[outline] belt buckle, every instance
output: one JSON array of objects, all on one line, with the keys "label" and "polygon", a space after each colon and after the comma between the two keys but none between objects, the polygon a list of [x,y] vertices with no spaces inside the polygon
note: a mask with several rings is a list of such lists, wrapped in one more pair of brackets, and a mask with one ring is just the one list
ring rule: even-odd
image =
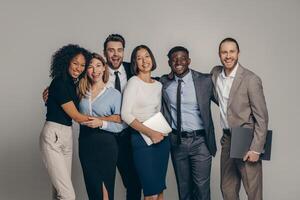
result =
[{"label": "belt buckle", "polygon": [[188,137],[188,135],[186,131],[184,131],[180,133],[181,135],[181,137],[186,138]]}]

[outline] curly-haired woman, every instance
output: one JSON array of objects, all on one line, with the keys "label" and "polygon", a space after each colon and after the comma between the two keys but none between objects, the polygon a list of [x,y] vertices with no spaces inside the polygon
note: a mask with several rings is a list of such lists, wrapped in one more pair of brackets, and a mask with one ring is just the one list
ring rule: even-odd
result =
[{"label": "curly-haired woman", "polygon": [[91,58],[90,52],[83,48],[77,45],[71,44],[64,46],[55,52],[52,58],[50,73],[50,77],[52,78],[48,93],[46,121],[42,130],[40,137],[40,148],[43,160],[48,172],[54,191],[53,195],[54,199],[69,200],[75,200],[75,194],[71,180],[71,171],[73,143],[72,130],[72,119],[77,122],[81,123],[90,120],[89,116],[81,114],[77,109],[78,108],[79,100],[76,93],[76,83],[84,71]]}]

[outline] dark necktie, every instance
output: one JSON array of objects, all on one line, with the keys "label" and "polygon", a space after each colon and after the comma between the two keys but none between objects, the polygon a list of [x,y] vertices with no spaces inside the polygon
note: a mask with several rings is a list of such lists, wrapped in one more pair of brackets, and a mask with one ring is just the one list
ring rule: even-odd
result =
[{"label": "dark necktie", "polygon": [[121,92],[121,85],[119,75],[118,76],[119,71],[116,71],[114,72],[115,76],[115,89],[116,89]]},{"label": "dark necktie", "polygon": [[177,94],[176,108],[177,112],[176,111],[177,115],[177,141],[178,145],[181,144],[181,84],[183,81],[182,79],[178,79]]}]

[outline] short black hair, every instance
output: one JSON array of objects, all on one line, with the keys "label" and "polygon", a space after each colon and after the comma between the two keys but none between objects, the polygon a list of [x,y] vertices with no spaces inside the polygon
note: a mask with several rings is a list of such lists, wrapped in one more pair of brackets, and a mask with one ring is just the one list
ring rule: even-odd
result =
[{"label": "short black hair", "polygon": [[[72,59],[78,55],[81,54],[84,56],[85,60],[85,71],[92,57],[90,52],[84,48],[83,48],[76,44],[69,44],[62,47],[55,52],[52,56],[51,64],[50,69],[50,77],[53,79],[57,77],[61,77],[64,79],[66,78],[68,74],[68,70]],[[80,78],[83,76],[84,72],[78,77]]]},{"label": "short black hair", "polygon": [[185,47],[181,46],[176,46],[172,48],[171,48],[168,53],[167,55],[169,59],[171,59],[172,54],[179,51],[183,51],[183,52],[187,53],[187,54],[189,58],[189,52]]},{"label": "short black hair", "polygon": [[131,55],[131,72],[135,75],[139,74],[138,73],[138,69],[136,59],[137,53],[139,50],[144,49],[148,52],[151,58],[152,62],[152,66],[151,71],[154,71],[156,69],[157,65],[153,54],[149,47],[148,47],[145,45],[140,45],[136,47],[135,47]]},{"label": "short black hair", "polygon": [[125,47],[125,40],[123,36],[119,34],[110,34],[106,39],[104,43],[104,50],[106,50],[108,42],[113,41],[117,42],[121,42],[124,49]]},{"label": "short black hair", "polygon": [[235,43],[237,48],[238,52],[240,52],[239,45],[237,41],[233,38],[228,37],[224,39],[220,42],[219,47],[219,52],[220,54],[221,46],[222,44],[226,42],[231,42]]}]

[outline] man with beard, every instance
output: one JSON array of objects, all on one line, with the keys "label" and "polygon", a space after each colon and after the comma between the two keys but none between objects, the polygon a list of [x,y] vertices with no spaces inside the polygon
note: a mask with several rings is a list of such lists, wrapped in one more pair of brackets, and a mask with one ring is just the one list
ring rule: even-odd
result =
[{"label": "man with beard", "polygon": [[[127,83],[127,80],[133,76],[130,67],[130,63],[123,62],[124,55],[125,41],[121,35],[117,34],[110,34],[106,39],[104,43],[104,56],[106,57],[107,63],[109,67],[109,80],[107,84],[108,87],[114,87],[122,93]],[[117,167],[121,176],[124,185],[127,191],[126,194],[126,200],[141,200],[141,186],[134,166],[132,150],[130,138],[130,133],[127,126],[122,132],[117,134],[116,138],[118,145],[118,156]]]},{"label": "man with beard", "polygon": [[[222,148],[221,157],[221,189],[224,200],[238,200],[241,182],[242,181],[249,200],[262,200],[262,163],[259,159],[260,154],[263,150],[266,138],[268,121],[268,114],[261,81],[259,77],[249,70],[245,68],[238,62],[240,50],[237,41],[232,38],[226,38],[219,44],[219,56],[223,66],[215,66],[212,71],[215,88],[215,95],[219,103],[221,122],[221,126],[223,129],[223,135],[221,141]],[[254,132],[254,136],[249,150],[244,157],[244,159],[238,159],[230,158],[231,133],[230,128],[239,127],[252,128]]]},{"label": "man with beard", "polygon": [[211,75],[202,73],[189,69],[190,62],[189,53],[187,49],[181,46],[176,46],[169,51],[168,56],[169,60],[168,62],[171,69],[171,74],[162,76],[161,81],[163,85],[162,93],[163,99],[162,111],[173,130],[170,135],[171,147],[171,155],[177,182],[179,199],[182,200],[210,200],[210,179],[212,156],[215,156],[216,150],[216,146],[214,130],[210,106],[213,99],[213,84],[211,79]]}]

